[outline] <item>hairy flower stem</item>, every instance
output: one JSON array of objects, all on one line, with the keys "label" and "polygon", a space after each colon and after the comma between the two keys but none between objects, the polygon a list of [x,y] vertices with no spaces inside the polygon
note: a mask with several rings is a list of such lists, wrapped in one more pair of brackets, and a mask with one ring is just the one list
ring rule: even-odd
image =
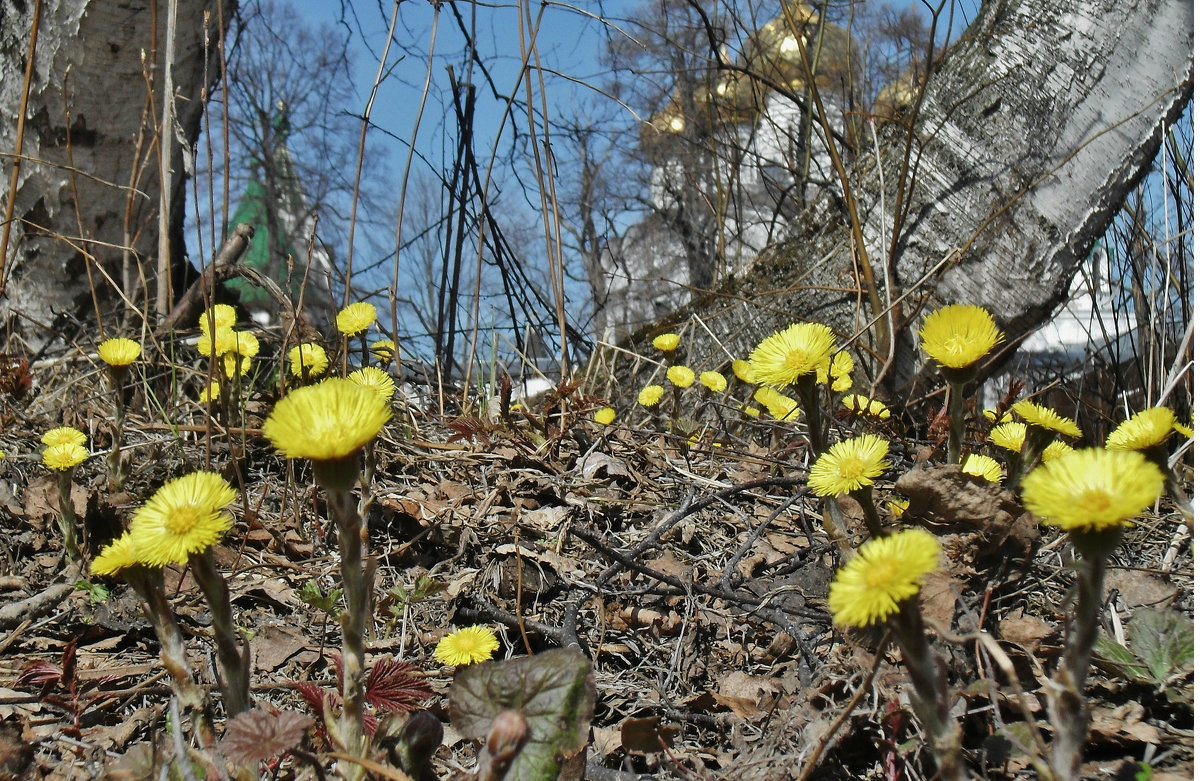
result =
[{"label": "hairy flower stem", "polygon": [[[343,707],[340,724],[341,740],[345,751],[354,756],[365,756],[366,743],[363,739],[365,632],[371,591],[372,567],[364,567],[364,540],[365,526],[350,488],[325,485],[330,512],[337,524],[346,610],[340,617],[343,633],[343,678],[342,685]],[[362,766],[347,761],[341,769],[346,778],[362,778]]]},{"label": "hairy flower stem", "polygon": [[82,554],[76,535],[77,520],[71,496],[73,481],[74,468],[57,472],[57,483],[60,513],[59,524],[64,540],[64,549],[69,561],[75,562],[80,560]]},{"label": "hairy flower stem", "polygon": [[869,485],[851,492],[850,495],[862,508],[865,523],[872,537],[879,538],[885,536],[883,528],[873,500],[873,488]]},{"label": "hairy flower stem", "polygon": [[144,613],[151,624],[160,643],[160,659],[169,675],[173,692],[183,706],[195,714],[202,714],[204,700],[202,692],[196,684],[193,672],[186,658],[183,637],[163,588],[161,569],[132,566],[122,571],[126,580],[141,598]]},{"label": "hairy flower stem", "polygon": [[239,636],[234,625],[228,587],[224,579],[217,570],[211,548],[206,548],[202,553],[192,554],[189,560],[193,573],[211,611],[214,636],[216,642],[218,661],[222,671],[221,686],[227,713],[230,717],[250,709],[248,649]]},{"label": "hairy flower stem", "polygon": [[913,706],[929,738],[937,759],[941,779],[948,781],[965,781],[968,777],[962,762],[960,733],[950,721],[947,694],[944,677],[940,675],[925,633],[918,599],[914,597],[901,603],[899,612],[890,620],[901,648],[903,660],[913,685]]},{"label": "hairy flower stem", "polygon": [[947,449],[947,464],[958,464],[960,460],[964,435],[964,384],[960,382],[950,381],[949,386],[950,391],[949,404],[950,428]]},{"label": "hairy flower stem", "polygon": [[[1052,720],[1057,730],[1052,751],[1052,765],[1056,777],[1062,781],[1079,778],[1082,749],[1087,736],[1089,721],[1089,710],[1085,693],[1086,678],[1090,665],[1091,650],[1098,636],[1098,620],[1103,594],[1103,583],[1108,552],[1088,545],[1082,549],[1083,563],[1077,586],[1077,606],[1066,648],[1056,675],[1059,687],[1052,698],[1051,707]],[[1081,547],[1077,536],[1076,547]]]},{"label": "hairy flower stem", "polygon": [[800,403],[803,408],[809,431],[809,437],[814,457],[818,457],[826,451],[827,443],[825,427],[817,394],[816,376],[811,374],[800,377],[793,386],[797,390]]},{"label": "hairy flower stem", "polygon": [[124,395],[124,381],[127,371],[124,367],[110,367],[110,378],[115,400],[114,417],[114,429],[112,447],[108,457],[110,484],[117,491],[122,489],[127,478],[128,465],[122,457],[121,449],[126,411]]}]

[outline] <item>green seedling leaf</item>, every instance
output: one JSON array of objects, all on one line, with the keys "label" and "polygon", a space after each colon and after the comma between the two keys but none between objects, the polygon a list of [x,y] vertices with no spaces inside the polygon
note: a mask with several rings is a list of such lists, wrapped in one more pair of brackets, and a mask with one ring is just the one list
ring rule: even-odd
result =
[{"label": "green seedling leaf", "polygon": [[595,685],[588,659],[579,650],[555,649],[534,656],[468,666],[456,674],[450,697],[451,724],[466,737],[480,739],[488,737],[494,719],[504,711],[516,711],[528,723],[528,737],[505,776],[506,781],[551,781],[558,777],[561,764],[581,751],[586,743],[595,702]]},{"label": "green seedling leaf", "polygon": [[1176,611],[1145,608],[1135,611],[1126,628],[1128,647],[1122,646],[1109,636],[1101,635],[1094,649],[1100,666],[1130,681],[1151,686],[1161,685],[1193,662],[1193,622]]},{"label": "green seedling leaf", "polygon": [[1155,683],[1161,685],[1181,669],[1193,662],[1193,622],[1174,610],[1143,609],[1135,612],[1129,623],[1127,630],[1130,648],[1146,666]]},{"label": "green seedling leaf", "polygon": [[89,602],[94,605],[106,602],[110,596],[110,592],[108,588],[101,584],[97,583],[93,583],[85,579],[81,579],[75,583],[74,590],[83,592],[87,594]]},{"label": "green seedling leaf", "polygon": [[314,580],[301,586],[296,592],[300,599],[311,606],[328,614],[330,618],[337,619],[342,611],[337,605],[344,590],[335,588],[326,595]]},{"label": "green seedling leaf", "polygon": [[1102,634],[1098,638],[1093,650],[1097,658],[1098,666],[1126,680],[1149,685],[1154,683],[1147,666],[1139,660],[1135,654],[1110,636]]}]

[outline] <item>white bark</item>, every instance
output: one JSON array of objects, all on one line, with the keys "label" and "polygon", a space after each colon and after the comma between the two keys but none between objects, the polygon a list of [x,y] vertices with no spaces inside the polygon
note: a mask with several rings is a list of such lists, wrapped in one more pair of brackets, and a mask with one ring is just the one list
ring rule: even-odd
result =
[{"label": "white bark", "polygon": [[[53,338],[58,314],[95,320],[88,274],[89,257],[107,332],[119,328],[112,312],[120,310],[122,294],[141,312],[154,299],[156,275],[159,170],[154,142],[155,120],[163,104],[161,87],[166,41],[166,3],[159,3],[157,60],[152,59],[154,33],[149,0],[116,3],[105,0],[44,0],[26,123],[19,183],[15,195],[14,223],[4,269],[8,284],[0,312],[25,339],[36,346]],[[204,58],[205,11],[210,12],[211,53],[217,49],[217,0],[181,3],[173,65],[179,126],[187,144],[196,138],[202,106],[201,89],[206,73]],[[0,156],[6,184],[11,167],[34,0],[0,0]],[[185,167],[177,149],[166,177],[173,203],[182,204]],[[182,209],[172,217],[171,267],[177,270],[182,259]],[[225,0],[225,19],[233,12],[235,0]],[[155,81],[156,95],[149,94],[147,75]],[[215,79],[216,67],[207,68],[207,76]]]},{"label": "white bark", "polygon": [[[891,267],[891,296],[913,291],[893,309],[896,349],[890,384],[895,390],[916,380],[923,364],[915,345],[920,316],[928,307],[953,302],[978,304],[994,311],[1009,336],[1009,350],[1062,301],[1075,271],[1133,186],[1147,170],[1164,127],[1178,118],[1192,95],[1193,5],[1186,0],[992,0],[932,75],[916,126],[915,171],[910,173],[911,205],[903,215]],[[874,343],[866,291],[854,291],[856,276],[843,205],[831,201],[820,211],[794,223],[789,239],[765,253],[750,271],[666,320],[678,322],[693,313],[705,318],[717,340],[697,330],[689,359],[698,365],[717,365],[726,357],[743,357],[763,336],[799,318],[827,322],[846,340],[856,336],[884,359],[887,345]],[[866,246],[878,286],[884,285],[895,200],[907,135],[893,124],[881,130],[879,160],[862,158],[854,181]],[[886,184],[880,196],[879,170]]]}]

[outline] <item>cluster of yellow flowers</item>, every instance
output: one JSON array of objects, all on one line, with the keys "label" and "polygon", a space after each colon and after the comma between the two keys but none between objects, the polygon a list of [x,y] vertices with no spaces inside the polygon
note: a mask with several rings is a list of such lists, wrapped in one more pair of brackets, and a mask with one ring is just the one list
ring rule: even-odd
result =
[{"label": "cluster of yellow flowers", "polygon": [[[1081,437],[1078,424],[1026,398],[1012,405],[1011,414],[997,415],[993,409],[985,416],[995,424],[987,439],[1004,450],[1021,454],[1034,430],[1041,437],[1036,452],[1041,463],[1022,480],[1021,491],[1025,506],[1046,523],[1075,534],[1101,534],[1130,523],[1160,496],[1167,476],[1163,468],[1155,465],[1153,455],[1173,430],[1192,437],[1191,429],[1179,423],[1170,409],[1151,408],[1133,416],[1110,434],[1105,447],[1076,450],[1054,436]],[[898,614],[902,602],[917,595],[922,579],[937,568],[941,549],[936,538],[921,529],[910,529],[867,541],[837,574],[830,590],[830,605],[835,623],[847,626],[865,626]],[[987,353],[1003,340],[989,313],[977,307],[954,305],[930,314],[921,329],[922,347],[936,361],[951,383],[963,382]],[[809,483],[817,495],[831,496],[863,490],[884,470],[887,441],[869,435],[841,441],[819,457],[810,472]],[[1004,475],[999,460],[972,452],[961,462],[962,471],[996,483]],[[801,366],[803,355],[789,359],[794,366]],[[870,403],[854,399],[853,405]]]},{"label": "cluster of yellow flowers", "polygon": [[45,447],[42,454],[42,459],[45,466],[51,470],[62,471],[70,470],[82,463],[88,456],[88,450],[84,446],[87,440],[86,434],[76,428],[64,426],[51,429],[43,434],[41,441]]},{"label": "cluster of yellow flowers", "polygon": [[197,348],[201,355],[220,360],[226,377],[230,379],[246,375],[250,370],[253,358],[259,354],[260,346],[258,338],[252,332],[236,330],[237,314],[233,306],[222,304],[216,304],[201,314],[198,322],[201,333]]}]

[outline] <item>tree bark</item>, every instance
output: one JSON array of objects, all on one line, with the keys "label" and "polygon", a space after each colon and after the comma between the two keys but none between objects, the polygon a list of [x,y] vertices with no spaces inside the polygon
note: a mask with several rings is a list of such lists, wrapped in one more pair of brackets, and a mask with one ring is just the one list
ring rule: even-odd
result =
[{"label": "tree bark", "polygon": [[851,176],[866,249],[881,299],[892,301],[885,339],[876,338],[862,264],[855,262],[844,200],[827,199],[820,210],[793,224],[790,237],[757,259],[752,268],[641,333],[647,336],[696,314],[709,328],[692,330],[689,362],[710,367],[745,355],[762,337],[799,319],[826,322],[846,341],[856,341],[869,373],[885,370],[884,391],[908,393],[929,378],[916,335],[922,313],[945,303],[972,303],[990,309],[1007,335],[1005,351],[1010,351],[1064,299],[1072,276],[1155,156],[1164,129],[1180,117],[1192,94],[1193,5],[1182,0],[988,0],[961,40],[934,69],[910,132],[899,124],[881,126],[879,149],[863,154]]},{"label": "tree bark", "polygon": [[[54,339],[64,315],[86,321],[100,317],[102,333],[121,331],[120,312],[128,330],[141,326],[134,312],[145,312],[162,280],[156,277],[160,180],[155,124],[161,114],[166,44],[166,1],[43,0],[29,96],[23,106],[23,79],[36,0],[0,0],[0,159],[6,186],[14,164],[19,161],[19,177],[13,197],[13,223],[3,263],[4,296],[0,310],[9,334],[17,333],[35,347]],[[181,144],[190,150],[199,133],[204,98],[218,76],[218,19],[229,20],[237,0],[199,0],[180,4],[172,65],[178,125],[173,132],[170,170],[164,177],[172,204],[169,267],[177,275],[185,268],[182,225],[186,170]],[[26,120],[20,155],[16,157],[16,118],[23,109]]]}]

